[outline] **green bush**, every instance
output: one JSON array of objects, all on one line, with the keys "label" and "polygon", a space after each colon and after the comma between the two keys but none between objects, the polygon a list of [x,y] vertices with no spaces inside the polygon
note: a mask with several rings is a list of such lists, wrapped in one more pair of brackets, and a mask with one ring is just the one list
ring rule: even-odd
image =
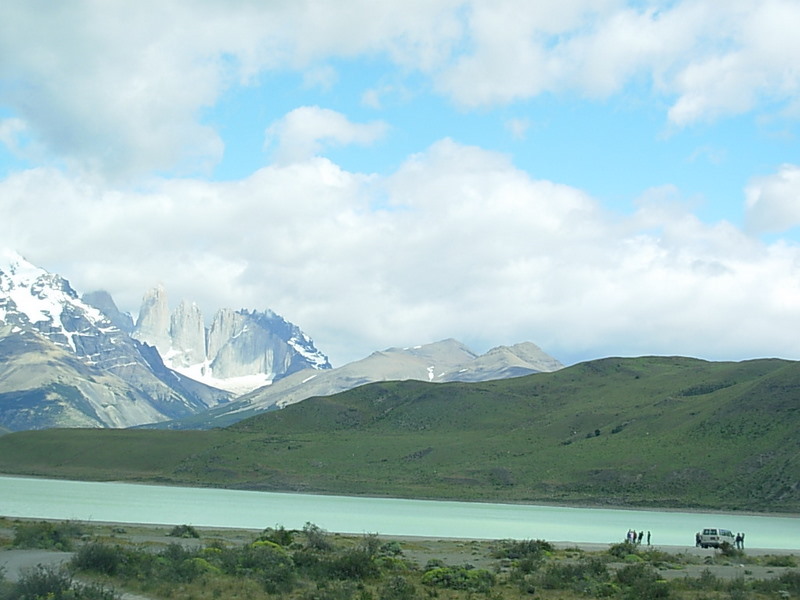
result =
[{"label": "green bush", "polygon": [[764,565],[772,567],[797,567],[797,561],[794,555],[769,555],[764,558]]},{"label": "green bush", "polygon": [[366,549],[362,548],[353,548],[338,555],[329,562],[330,573],[333,578],[340,579],[365,579],[379,575],[379,569],[375,560],[375,556]]},{"label": "green bush", "polygon": [[76,570],[90,571],[111,576],[117,574],[120,566],[125,559],[123,551],[118,547],[112,547],[102,543],[97,542],[93,542],[80,547],[72,559],[71,564]]},{"label": "green bush", "polygon": [[294,532],[287,530],[282,526],[277,526],[274,528],[266,528],[259,537],[259,540],[266,541],[270,541],[284,547],[290,546],[294,540]]},{"label": "green bush", "polygon": [[[273,542],[265,541],[258,541],[243,547],[220,551],[213,560],[220,565],[222,571],[236,577],[251,577],[259,581],[269,593],[275,593],[292,589],[296,576],[294,560],[285,549]],[[212,560],[212,555],[206,554],[207,559]]]},{"label": "green bush", "polygon": [[473,592],[488,592],[495,583],[495,576],[490,572],[483,569],[473,569],[466,567],[438,567],[426,572],[422,578],[422,583],[429,586],[460,590],[465,590]]},{"label": "green bush", "polygon": [[582,593],[589,593],[609,581],[609,574],[604,561],[591,557],[575,563],[554,563],[549,565],[539,574],[538,581],[540,586],[546,589],[557,589],[572,590]]},{"label": "green bush", "polygon": [[395,576],[388,579],[380,588],[380,596],[381,600],[412,600],[417,597],[416,587],[405,578],[401,576]]},{"label": "green bush", "polygon": [[82,534],[81,528],[76,524],[69,522],[55,523],[42,521],[38,522],[20,523],[15,527],[14,546],[25,548],[34,548],[49,549],[61,551],[71,551],[74,544],[73,540]]},{"label": "green bush", "polygon": [[660,580],[656,571],[644,562],[626,566],[617,571],[616,576],[617,582],[622,585],[625,590],[624,598],[631,600],[639,600],[645,598],[652,600],[666,599],[671,597],[670,589],[665,581]]},{"label": "green bush", "polygon": [[178,525],[173,528],[168,535],[172,537],[187,538],[199,538],[200,536],[196,529],[193,526],[184,524],[185,525]]},{"label": "green bush", "polygon": [[323,552],[327,552],[332,550],[333,546],[328,537],[328,533],[313,523],[307,522],[302,529],[305,536],[305,544],[307,548]]},{"label": "green bush", "polygon": [[113,591],[96,584],[82,584],[74,581],[66,569],[39,565],[35,568],[24,573],[13,587],[10,598],[20,600],[115,600],[120,597]]},{"label": "green bush", "polygon": [[722,555],[729,558],[738,558],[740,559],[745,556],[744,551],[738,549],[734,546],[727,542],[722,542],[719,547],[719,550]]},{"label": "green bush", "polygon": [[553,546],[549,542],[542,540],[502,540],[494,549],[492,553],[492,557],[499,558],[519,559],[522,558],[538,558],[543,557],[554,550]]},{"label": "green bush", "polygon": [[757,580],[752,582],[753,588],[765,593],[769,593],[778,597],[786,597],[795,598],[800,597],[800,571],[794,570],[786,571],[776,578],[772,579]]},{"label": "green bush", "polygon": [[621,559],[625,559],[626,556],[638,554],[638,546],[627,541],[621,543],[615,544],[610,547],[607,552],[612,556]]},{"label": "green bush", "polygon": [[302,596],[302,600],[354,600],[359,599],[368,600],[372,600],[371,596],[363,590],[359,594],[354,583],[350,582],[335,581],[318,583],[316,587],[305,591]]},{"label": "green bush", "polygon": [[156,563],[160,578],[183,583],[190,583],[196,580],[203,574],[204,570],[192,560],[198,556],[198,550],[188,549],[178,544],[170,544],[157,555]]},{"label": "green bush", "polygon": [[390,556],[394,557],[401,556],[403,553],[402,548],[397,541],[393,541],[384,543],[380,546],[379,551],[382,556]]}]

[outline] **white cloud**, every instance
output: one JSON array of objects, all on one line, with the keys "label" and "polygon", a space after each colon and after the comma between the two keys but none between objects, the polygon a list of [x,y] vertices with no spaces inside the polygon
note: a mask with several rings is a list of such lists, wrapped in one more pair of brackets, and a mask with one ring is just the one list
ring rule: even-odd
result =
[{"label": "white cloud", "polygon": [[[722,5],[715,0],[633,3],[620,0],[566,0],[532,3],[525,0],[414,0],[401,3],[369,1],[264,3],[244,0],[237,3],[145,0],[134,5],[82,1],[49,6],[37,2],[4,3],[0,9],[0,101],[22,120],[35,141],[50,149],[54,158],[119,176],[171,169],[192,173],[214,166],[224,152],[219,133],[203,123],[201,116],[229,87],[256,83],[263,72],[276,69],[301,71],[309,84],[329,86],[338,78],[329,60],[386,57],[398,67],[397,77],[420,74],[431,78],[434,87],[461,105],[471,107],[502,104],[548,92],[576,92],[594,97],[620,93],[632,81],[652,83],[652,90],[673,102],[667,117],[678,126],[759,108],[791,111],[800,89],[800,68],[786,57],[800,56],[800,5],[793,0],[738,0]],[[379,99],[366,93],[366,102]]]},{"label": "white cloud", "polygon": [[361,145],[370,145],[383,136],[387,129],[387,124],[378,121],[365,124],[359,124],[349,121],[346,116],[338,112],[314,106],[307,106],[292,110],[279,120],[269,126],[266,132],[268,146],[275,145],[274,156],[275,160],[280,163],[298,162],[320,154],[326,146]]},{"label": "white cloud", "polygon": [[[0,212],[4,217],[4,241],[38,264],[71,278],[80,291],[106,286],[124,309],[135,311],[142,293],[157,282],[165,283],[172,298],[195,300],[209,313],[219,306],[272,308],[301,325],[336,362],[358,358],[377,348],[457,337],[479,349],[529,338],[565,360],[616,353],[676,353],[728,359],[773,354],[800,359],[797,339],[800,249],[784,242],[765,246],[728,223],[700,223],[674,187],[646,190],[633,216],[616,217],[579,189],[533,178],[515,167],[510,158],[445,139],[411,157],[396,172],[384,178],[349,172],[321,156],[332,146],[373,144],[388,132],[385,122],[356,123],[343,113],[308,105],[292,110],[267,129],[277,162],[240,181],[214,183],[191,178],[220,159],[224,142],[201,116],[231,87],[262,84],[267,70],[298,71],[307,85],[334,90],[340,74],[331,66],[362,58],[396,68],[354,94],[374,109],[432,88],[463,107],[493,106],[548,93],[604,98],[639,86],[677,127],[752,110],[780,113],[797,103],[800,70],[788,57],[800,56],[800,6],[794,0],[686,0],[637,3],[620,0],[467,0],[236,2],[143,1],[133,5],[79,1],[50,6],[37,1],[0,4],[0,140],[13,152],[79,167],[62,171],[46,167],[12,174],[0,182]],[[786,165],[775,174],[753,179],[747,189],[747,232],[776,232],[800,224],[798,166]],[[172,181],[133,179],[138,187],[113,189],[97,174],[123,176],[182,170],[190,175]],[[511,131],[524,136],[528,120],[507,121]]]},{"label": "white cloud", "polygon": [[125,310],[136,311],[145,289],[164,282],[172,300],[195,300],[209,317],[218,307],[272,308],[304,328],[337,365],[378,349],[457,337],[481,352],[494,345],[532,340],[566,362],[607,355],[680,354],[716,359],[743,359],[767,354],[800,359],[800,344],[795,333],[800,325],[800,248],[781,243],[765,245],[725,222],[708,225],[697,220],[674,187],[647,191],[633,216],[624,218],[603,210],[595,200],[575,188],[535,179],[514,167],[508,157],[444,139],[409,160],[389,178],[351,174],[324,158],[264,168],[240,182],[212,183],[191,179],[153,182],[148,190],[113,191],[96,182],[41,169],[15,174],[0,183],[0,211],[4,216],[5,242],[39,265],[68,277],[80,292],[105,286]]},{"label": "white cloud", "polygon": [[621,92],[631,81],[650,79],[654,91],[675,99],[667,114],[673,123],[681,126],[700,121],[745,112],[766,101],[791,106],[800,88],[800,70],[787,57],[800,55],[800,40],[794,33],[800,25],[800,5],[790,0],[740,0],[722,5],[712,0],[685,0],[681,2],[652,2],[640,7],[619,1],[595,2],[588,0],[531,5],[523,0],[472,1],[465,33],[468,52],[452,55],[450,63],[441,67],[440,89],[467,107],[506,103],[546,93],[576,91],[591,97],[602,97]]},{"label": "white cloud", "polygon": [[800,166],[785,164],[774,175],[752,178],[746,189],[746,225],[748,230],[757,234],[766,233],[781,233],[800,225]]},{"label": "white cloud", "polygon": [[4,6],[0,20],[0,65],[0,75],[6,81],[2,101],[14,107],[33,135],[54,152],[82,166],[101,166],[109,172],[120,173],[138,172],[174,165],[195,152],[214,161],[220,152],[220,140],[212,130],[197,123],[197,109],[215,101],[220,75],[214,62],[205,58],[197,44],[181,44],[168,33],[175,13],[166,8],[149,7],[133,14],[120,14],[117,4],[67,5],[44,8],[32,2],[25,6]]}]

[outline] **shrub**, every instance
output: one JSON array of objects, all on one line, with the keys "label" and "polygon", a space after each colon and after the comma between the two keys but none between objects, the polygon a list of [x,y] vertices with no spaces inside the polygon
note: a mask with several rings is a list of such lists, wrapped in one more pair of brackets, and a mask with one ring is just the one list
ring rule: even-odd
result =
[{"label": "shrub", "polygon": [[65,569],[39,565],[35,569],[25,572],[13,587],[10,598],[30,600],[46,599],[51,600],[116,600],[119,596],[113,591],[96,584],[82,584],[74,581]]},{"label": "shrub", "polygon": [[305,544],[307,548],[323,552],[331,551],[334,545],[329,541],[327,532],[316,525],[308,522],[303,526],[303,532],[306,540]]},{"label": "shrub", "polygon": [[657,568],[669,565],[679,561],[676,557],[666,552],[652,548],[648,548],[639,552],[639,556],[645,561]]},{"label": "shrub", "polygon": [[740,558],[744,556],[744,552],[736,548],[728,542],[722,542],[719,547],[719,550],[722,555],[731,558]]},{"label": "shrub", "polygon": [[588,558],[576,563],[558,563],[550,564],[539,576],[539,584],[546,589],[568,589],[583,593],[588,593],[609,581],[609,574],[604,562],[596,558]]},{"label": "shrub", "polygon": [[152,575],[157,578],[184,583],[190,583],[200,577],[204,571],[193,559],[197,557],[199,551],[185,548],[179,544],[174,543],[169,545],[156,555],[154,561],[148,560],[147,553],[139,553],[139,565],[146,571],[151,571]]},{"label": "shrub", "polygon": [[82,533],[79,526],[70,522],[54,523],[41,521],[41,522],[21,523],[15,527],[14,547],[50,549],[61,551],[71,551],[73,547],[73,538],[79,537]]},{"label": "shrub", "polygon": [[218,560],[222,570],[227,573],[234,576],[249,576],[259,581],[270,594],[291,589],[295,579],[295,563],[287,551],[275,543],[267,541],[258,541],[241,548],[224,551],[220,554]]},{"label": "shrub", "polygon": [[417,597],[415,586],[411,583],[401,576],[395,576],[390,578],[381,586],[380,593],[381,600],[412,600]]},{"label": "shrub", "polygon": [[338,579],[364,579],[378,575],[379,571],[373,555],[367,550],[363,548],[354,548],[343,553],[337,556],[329,563],[331,576]]},{"label": "shrub", "polygon": [[112,547],[101,543],[95,542],[81,546],[72,559],[71,563],[74,568],[80,570],[91,571],[111,576],[116,574],[124,560],[124,552],[118,547]]},{"label": "shrub", "polygon": [[498,543],[500,545],[493,550],[492,555],[496,558],[507,558],[511,559],[528,558],[536,558],[543,557],[547,554],[552,552],[554,548],[549,542],[542,540],[504,540]]},{"label": "shrub", "polygon": [[779,577],[772,579],[757,580],[752,582],[753,587],[763,592],[767,592],[776,596],[786,598],[793,598],[800,597],[800,571],[793,570],[783,572]]},{"label": "shrub", "polygon": [[764,560],[764,565],[772,567],[797,567],[797,561],[793,555],[767,555]]},{"label": "shrub", "polygon": [[384,556],[391,556],[396,557],[404,554],[400,545],[397,541],[392,541],[382,544],[379,549],[380,554]]},{"label": "shrub", "polygon": [[270,541],[284,547],[290,546],[294,540],[294,532],[287,530],[282,526],[277,526],[274,528],[266,528],[259,537],[259,540],[266,541]]},{"label": "shrub", "polygon": [[710,569],[703,569],[696,581],[697,581],[697,587],[703,590],[718,590],[722,589],[722,580],[712,573]]},{"label": "shrub", "polygon": [[800,571],[788,571],[781,574],[778,580],[781,585],[781,589],[785,590],[795,595],[800,595]]},{"label": "shrub", "polygon": [[390,573],[393,572],[406,572],[412,569],[407,561],[401,557],[389,556],[381,556],[376,559],[376,564],[381,571]]},{"label": "shrub", "polygon": [[662,599],[666,599],[670,597],[670,590],[665,581],[659,580],[657,572],[651,567],[644,563],[640,563],[623,567],[616,574],[616,581],[626,588],[624,598],[632,600],[639,600],[643,598],[647,598],[653,600]]},{"label": "shrub", "polygon": [[[327,582],[318,584],[315,589],[311,589],[304,592],[302,596],[303,600],[352,600],[358,598],[354,584],[351,582],[345,582],[335,581],[333,582]],[[362,591],[360,597],[365,600],[370,599],[371,600],[371,596]]]},{"label": "shrub", "polygon": [[633,554],[634,555],[638,553],[638,546],[627,541],[621,543],[615,544],[610,547],[607,552],[612,556],[621,559]]},{"label": "shrub", "polygon": [[200,536],[196,529],[192,525],[178,525],[173,528],[168,535],[172,537],[187,538],[199,538]]},{"label": "shrub", "polygon": [[461,590],[465,590],[473,592],[488,592],[495,583],[495,576],[490,572],[483,569],[472,569],[465,567],[438,567],[426,572],[422,578],[422,583],[429,586]]}]

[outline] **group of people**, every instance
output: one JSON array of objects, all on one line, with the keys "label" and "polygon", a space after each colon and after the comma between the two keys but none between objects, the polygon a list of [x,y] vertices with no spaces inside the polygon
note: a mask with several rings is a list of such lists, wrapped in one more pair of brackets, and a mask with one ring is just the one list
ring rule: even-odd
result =
[{"label": "group of people", "polygon": [[735,537],[735,548],[738,549],[744,549],[744,539],[745,535],[742,531],[742,533],[737,533]]},{"label": "group of people", "polygon": [[[627,531],[626,540],[627,542],[633,544],[641,544],[645,535],[644,531],[639,531],[638,534],[635,530],[631,529]],[[651,545],[651,532],[647,530],[646,537],[646,543],[648,546]]]}]

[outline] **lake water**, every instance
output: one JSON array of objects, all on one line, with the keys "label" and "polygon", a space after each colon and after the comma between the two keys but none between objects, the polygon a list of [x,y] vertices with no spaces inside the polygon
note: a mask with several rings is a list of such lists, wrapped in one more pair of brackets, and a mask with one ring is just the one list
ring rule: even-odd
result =
[{"label": "lake water", "polygon": [[260,529],[277,526],[300,530],[308,521],[330,532],[447,538],[486,539],[542,539],[554,542],[616,543],[622,541],[628,530],[651,531],[653,545],[694,545],[694,533],[706,527],[719,527],[746,533],[746,547],[800,550],[800,518],[793,516],[767,516],[733,513],[706,513],[645,510],[568,508],[564,507],[333,496],[114,483],[86,482],[0,476],[0,516],[45,519],[171,525],[186,524],[201,527]]}]

